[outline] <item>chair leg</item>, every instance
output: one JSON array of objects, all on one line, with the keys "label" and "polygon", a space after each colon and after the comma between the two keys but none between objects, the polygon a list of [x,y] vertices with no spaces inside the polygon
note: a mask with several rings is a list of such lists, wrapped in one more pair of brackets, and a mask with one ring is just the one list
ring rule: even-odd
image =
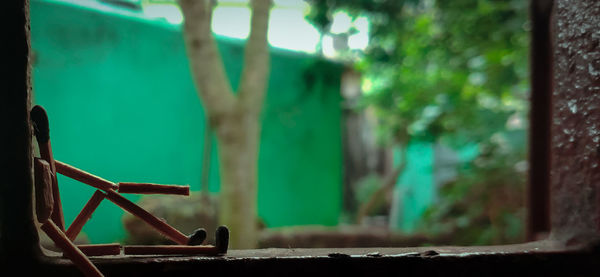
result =
[{"label": "chair leg", "polygon": [[77,236],[80,232],[85,224],[90,218],[95,210],[99,205],[104,198],[105,198],[105,194],[98,190],[92,195],[92,196],[72,223],[67,230],[65,234],[73,242]]},{"label": "chair leg", "polygon": [[60,229],[52,220],[48,220],[40,227],[54,242],[57,246],[63,250],[64,255],[72,261],[81,271],[85,276],[91,277],[95,277],[104,276],[98,269],[82,252],[77,246],[72,243]]}]

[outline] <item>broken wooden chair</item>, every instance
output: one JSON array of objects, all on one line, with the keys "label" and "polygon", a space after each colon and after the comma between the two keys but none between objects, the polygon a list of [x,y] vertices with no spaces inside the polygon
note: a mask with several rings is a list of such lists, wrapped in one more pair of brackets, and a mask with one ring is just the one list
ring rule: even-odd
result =
[{"label": "broken wooden chair", "polygon": [[[217,227],[215,245],[201,245],[206,237],[206,231],[202,228],[197,229],[192,235],[187,236],[121,195],[120,193],[189,195],[189,186],[163,185],[147,183],[114,183],[62,162],[54,160],[50,143],[48,118],[44,109],[38,105],[31,110],[31,117],[41,157],[34,160],[36,205],[36,214],[42,229],[74,264],[87,276],[102,276],[101,272],[89,261],[88,256],[117,255],[121,253],[121,247],[118,243],[108,244],[76,245],[73,242],[95,210],[105,198],[142,220],[178,245],[142,246],[123,246],[124,255],[166,255],[171,254],[194,255],[221,255],[227,252],[229,237],[229,230],[224,226]],[[57,180],[56,172],[93,187],[97,189],[70,226],[66,231]]]}]

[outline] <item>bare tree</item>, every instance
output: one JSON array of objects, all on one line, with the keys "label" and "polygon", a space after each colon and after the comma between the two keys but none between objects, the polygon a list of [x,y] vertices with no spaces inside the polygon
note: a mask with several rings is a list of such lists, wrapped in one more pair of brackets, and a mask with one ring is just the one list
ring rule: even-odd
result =
[{"label": "bare tree", "polygon": [[231,246],[237,248],[253,248],[257,246],[258,237],[257,218],[257,170],[259,137],[261,125],[260,119],[269,73],[269,56],[267,34],[271,0],[251,0],[252,13],[250,34],[245,47],[244,65],[237,93],[235,95],[224,70],[224,66],[211,31],[211,18],[214,5],[214,0],[178,0],[184,16],[184,32],[187,51],[194,80],[211,127],[216,133],[219,150],[221,185],[219,213],[219,221],[231,229]]}]

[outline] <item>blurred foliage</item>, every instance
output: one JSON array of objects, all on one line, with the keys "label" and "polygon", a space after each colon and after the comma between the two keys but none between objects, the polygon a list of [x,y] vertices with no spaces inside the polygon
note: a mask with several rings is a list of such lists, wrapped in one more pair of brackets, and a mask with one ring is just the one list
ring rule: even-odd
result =
[{"label": "blurred foliage", "polygon": [[458,179],[440,189],[438,204],[426,213],[424,227],[433,233],[460,231],[456,242],[463,244],[503,243],[517,240],[523,231],[522,217],[525,157],[525,137],[528,85],[528,38],[527,1],[517,0],[498,1],[494,0],[308,0],[312,7],[306,18],[327,35],[334,12],[344,11],[353,17],[366,16],[370,21],[369,45],[354,63],[363,76],[363,107],[374,108],[379,122],[379,138],[384,142],[406,145],[412,139],[443,142],[456,148],[472,143],[480,144],[480,155],[461,169]]},{"label": "blurred foliage", "polygon": [[442,187],[438,193],[439,197],[438,202],[424,214],[424,223],[420,230],[426,233],[439,236],[452,235],[452,243],[462,245],[482,245],[515,243],[524,241],[524,222],[525,214],[524,201],[527,164],[524,159],[526,150],[525,136],[524,129],[495,133],[490,140],[480,143],[480,153],[477,158],[463,165],[459,170],[458,178]]}]

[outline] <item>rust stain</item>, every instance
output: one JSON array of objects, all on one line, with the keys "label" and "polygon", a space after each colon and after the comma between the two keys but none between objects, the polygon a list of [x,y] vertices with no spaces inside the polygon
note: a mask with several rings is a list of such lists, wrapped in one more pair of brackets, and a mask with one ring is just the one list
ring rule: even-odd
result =
[{"label": "rust stain", "polygon": [[553,25],[554,45],[554,89],[552,99],[553,103],[552,140],[551,183],[552,197],[551,202],[553,235],[559,239],[567,240],[573,237],[589,235],[600,231],[600,121],[600,1],[592,0],[556,0]]}]

